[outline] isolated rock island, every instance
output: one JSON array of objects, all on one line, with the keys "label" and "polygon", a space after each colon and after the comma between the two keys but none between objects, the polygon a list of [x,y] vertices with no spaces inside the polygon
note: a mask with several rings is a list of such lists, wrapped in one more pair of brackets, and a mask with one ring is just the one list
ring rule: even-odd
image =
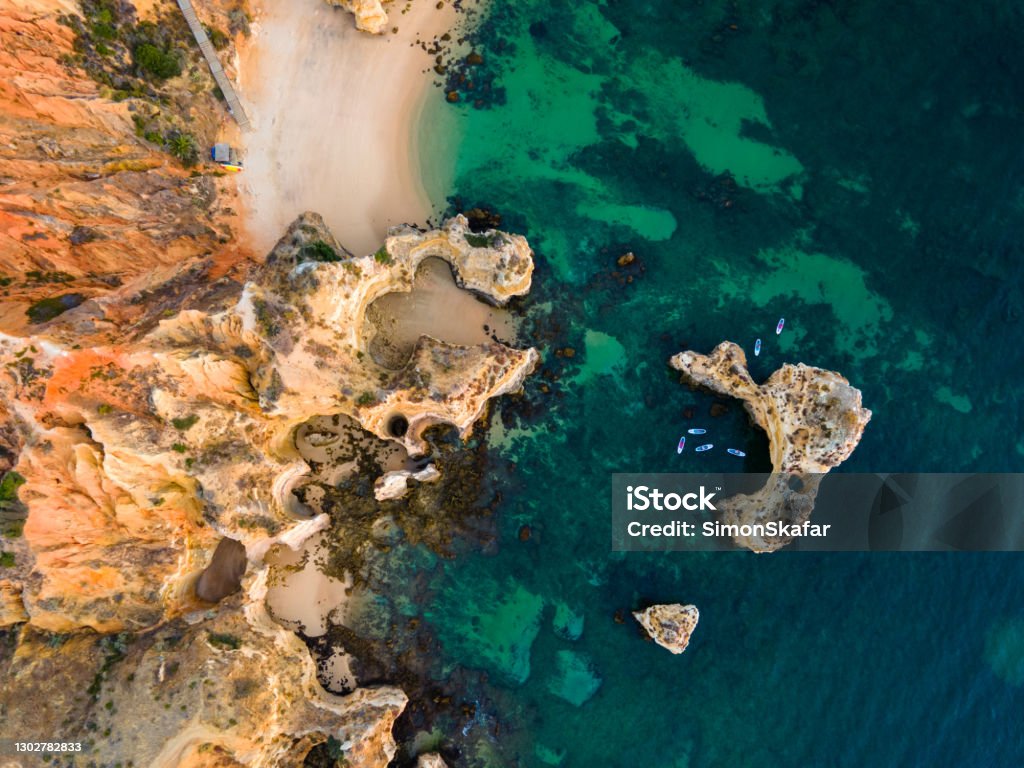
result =
[{"label": "isolated rock island", "polygon": [[675,654],[682,654],[688,646],[690,638],[699,620],[699,611],[695,605],[664,604],[651,606],[642,611],[633,612],[633,615],[654,642]]},{"label": "isolated rock island", "polygon": [[[809,519],[820,482],[824,475],[847,459],[859,443],[872,412],[862,406],[861,392],[839,373],[802,364],[786,364],[771,374],[763,384],[757,384],[748,371],[745,353],[739,345],[725,340],[708,355],[685,350],[671,358],[670,365],[681,372],[685,381],[742,401],[752,421],[768,434],[773,475],[757,494],[732,496],[719,502],[720,521],[727,524],[751,525],[771,521],[801,524]],[[792,537],[735,537],[737,544],[759,552],[775,551],[790,542]],[[800,483],[790,482],[795,475]]]}]

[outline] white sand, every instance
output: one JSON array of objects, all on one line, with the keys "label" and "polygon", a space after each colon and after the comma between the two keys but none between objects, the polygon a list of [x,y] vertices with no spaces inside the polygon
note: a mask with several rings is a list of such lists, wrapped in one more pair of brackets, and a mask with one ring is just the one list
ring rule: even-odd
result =
[{"label": "white sand", "polygon": [[253,5],[256,16],[253,38],[240,55],[240,96],[255,129],[243,137],[245,169],[239,179],[244,222],[252,245],[258,254],[269,250],[296,216],[307,209],[321,213],[341,243],[359,256],[377,250],[389,226],[405,222],[423,224],[433,210],[421,177],[416,148],[419,118],[427,98],[441,98],[433,83],[432,58],[413,42],[417,37],[428,42],[452,27],[457,17],[449,2],[439,11],[434,0],[415,0],[407,6],[397,2],[389,5],[390,25],[399,27],[399,33],[375,36],[356,31],[352,15],[318,0],[257,0]]},{"label": "white sand", "polygon": [[310,637],[319,637],[326,633],[329,623],[343,623],[348,590],[353,586],[350,577],[343,581],[325,575],[317,565],[323,556],[325,533],[319,533],[307,540],[298,552],[285,547],[279,547],[267,556],[267,563],[284,568],[290,566],[297,569],[285,571],[279,583],[273,583],[267,590],[266,604],[272,617],[282,625],[295,630],[301,630]]},{"label": "white sand", "polygon": [[363,337],[370,339],[369,350],[375,361],[392,368],[399,368],[407,363],[419,338],[424,335],[455,344],[470,346],[489,343],[493,334],[500,341],[512,344],[516,343],[516,331],[512,316],[506,309],[491,306],[458,287],[448,263],[432,256],[422,262],[416,272],[413,291],[388,293],[372,302],[366,315]]}]

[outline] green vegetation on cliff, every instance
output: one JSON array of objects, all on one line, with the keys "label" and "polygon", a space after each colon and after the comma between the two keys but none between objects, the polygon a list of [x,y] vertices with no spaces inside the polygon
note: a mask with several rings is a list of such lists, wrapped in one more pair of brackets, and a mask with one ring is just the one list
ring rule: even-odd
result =
[{"label": "green vegetation on cliff", "polygon": [[70,293],[52,297],[44,298],[31,305],[26,311],[31,323],[42,323],[50,321],[68,310],[78,306],[85,301],[86,296],[76,293]]},{"label": "green vegetation on cliff", "polygon": [[[58,20],[74,32],[74,54],[64,58],[64,65],[80,68],[104,88],[103,95],[118,101],[136,99],[132,117],[138,137],[165,150],[187,167],[198,164],[201,154],[200,147],[213,140],[211,135],[199,139],[190,131],[182,130],[187,125],[194,130],[194,108],[210,110],[218,95],[206,64],[183,17],[173,5],[160,12],[155,20],[139,20],[132,5],[114,0],[80,0],[80,15],[64,14]],[[222,49],[230,46],[231,38],[221,29],[209,28],[208,33],[216,48]],[[196,100],[209,98],[208,105]]]},{"label": "green vegetation on cliff", "polygon": [[322,240],[316,240],[303,246],[300,253],[302,259],[305,260],[323,262],[336,262],[341,261],[340,255],[327,243]]},{"label": "green vegetation on cliff", "polygon": [[139,45],[133,51],[133,57],[140,70],[155,79],[164,80],[181,74],[181,63],[171,50],[162,50],[151,43],[147,42]]}]

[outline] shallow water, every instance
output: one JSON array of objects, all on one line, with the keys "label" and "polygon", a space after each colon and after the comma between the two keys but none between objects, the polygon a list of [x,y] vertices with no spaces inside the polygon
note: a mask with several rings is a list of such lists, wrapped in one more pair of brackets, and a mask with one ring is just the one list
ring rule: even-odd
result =
[{"label": "shallow water", "polygon": [[[539,267],[528,311],[550,378],[531,381],[527,398],[541,412],[528,419],[517,405],[505,402],[490,429],[494,480],[502,492],[499,542],[485,551],[467,544],[453,561],[418,560],[432,579],[429,593],[410,593],[394,578],[386,594],[398,613],[421,616],[440,641],[437,680],[462,667],[487,673],[464,695],[482,702],[475,725],[444,725],[451,763],[567,766],[1004,765],[1024,763],[1024,733],[1020,731],[1024,558],[1017,555],[611,554],[608,547],[610,474],[615,471],[761,471],[768,467],[766,443],[734,403],[723,416],[710,417],[713,397],[681,387],[664,362],[683,347],[706,351],[725,338],[745,345],[756,378],[797,360],[840,371],[861,389],[874,417],[847,471],[1020,471],[1024,462],[1020,394],[1024,259],[1024,115],[1022,109],[1024,11],[1011,3],[760,3],[755,9],[723,2],[494,3],[479,33],[484,68],[505,91],[482,108],[436,104],[457,115],[459,144],[423,142],[422,151],[455,162],[455,195],[464,206],[490,204],[535,247]],[[696,603],[702,618],[687,652],[678,658],[643,640],[627,612],[645,601]],[[705,427],[716,446],[742,448],[746,460],[720,452],[675,454],[677,437],[690,426]],[[488,748],[479,743],[495,721],[502,731]],[[638,260],[620,271],[615,260],[629,250]]]}]

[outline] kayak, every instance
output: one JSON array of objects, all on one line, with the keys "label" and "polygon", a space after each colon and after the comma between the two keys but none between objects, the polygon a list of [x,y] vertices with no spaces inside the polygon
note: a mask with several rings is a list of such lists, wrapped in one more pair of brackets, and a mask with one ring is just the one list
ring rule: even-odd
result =
[{"label": "kayak", "polygon": [[780,318],[777,325],[776,330],[776,335],[780,335],[784,327],[785,322],[785,318]]},{"label": "kayak", "polygon": [[688,430],[688,434],[697,435],[705,434],[707,430],[700,428],[692,428]]},{"label": "kayak", "polygon": [[696,447],[695,449],[696,452],[702,452],[710,450],[713,448],[713,444],[706,444]]},{"label": "kayak", "polygon": [[743,451],[736,449],[732,448],[728,448],[727,451],[729,454],[740,457],[744,457],[747,455]]},{"label": "kayak", "polygon": [[681,454],[685,447],[686,437],[682,436],[679,441],[677,447],[677,454]]},{"label": "kayak", "polygon": [[754,355],[758,357],[761,351],[762,342],[760,338],[755,340],[754,351]]}]

